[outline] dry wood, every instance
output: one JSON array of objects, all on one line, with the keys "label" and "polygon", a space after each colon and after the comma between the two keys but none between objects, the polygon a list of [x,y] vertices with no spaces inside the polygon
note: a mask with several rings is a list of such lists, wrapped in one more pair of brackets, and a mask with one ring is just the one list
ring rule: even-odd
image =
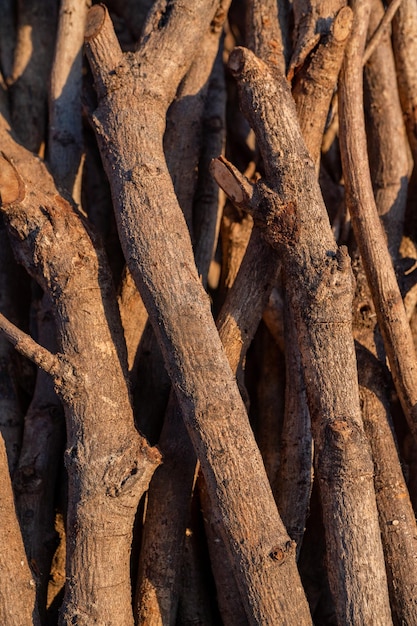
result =
[{"label": "dry wood", "polygon": [[410,328],[375,203],[372,188],[367,153],[362,102],[362,56],[368,21],[370,5],[368,1],[362,5],[354,4],[356,13],[352,37],[348,45],[342,72],[339,91],[340,107],[340,137],[342,160],[345,181],[347,205],[349,209],[356,240],[358,244],[374,302],[378,321],[396,388],[411,431],[417,437],[417,361]]},{"label": "dry wood", "polygon": [[211,564],[211,568],[214,576],[217,594],[217,601],[222,620],[225,625],[230,624],[234,624],[243,626],[247,624],[247,620],[243,603],[228,559],[224,547],[224,542],[218,528],[211,503],[208,497],[206,486],[200,471],[197,481],[198,489],[203,515],[204,524]]},{"label": "dry wood", "polygon": [[[228,9],[228,0],[107,0],[123,55],[102,6],[95,3],[87,33],[99,97],[95,96],[89,70],[83,69],[83,99],[98,133],[125,250],[121,250],[110,190],[92,128],[82,127],[87,153],[82,200],[89,222],[57,192],[58,165],[54,181],[41,161],[18,146],[8,123],[13,103],[5,80],[12,73],[14,27],[21,29],[15,69],[24,64],[31,38],[39,48],[40,35],[29,36],[30,11],[39,11],[30,0],[0,2],[0,125],[0,206],[9,226],[0,232],[2,272],[0,279],[0,331],[27,357],[0,343],[0,429],[16,431],[8,465],[16,465],[21,437],[13,422],[21,402],[27,413],[18,469],[12,478],[16,508],[10,507],[12,542],[7,536],[0,549],[0,579],[8,575],[9,549],[26,547],[23,583],[0,594],[0,611],[16,601],[17,623],[80,624],[240,624],[414,624],[417,620],[417,526],[405,483],[416,503],[417,436],[412,440],[392,378],[373,302],[344,201],[344,182],[357,202],[374,211],[372,192],[382,229],[367,230],[367,219],[356,223],[380,252],[367,262],[383,284],[393,285],[393,317],[400,340],[408,318],[415,335],[417,295],[414,202],[416,171],[408,191],[407,219],[404,213],[411,162],[400,111],[389,35],[384,28],[400,1],[369,0],[353,3],[361,29],[365,27],[370,6],[368,37],[377,32],[364,71],[364,98],[360,82],[365,34],[351,40],[357,70],[344,74],[365,114],[366,147],[363,120],[342,113],[342,141],[359,131],[360,159],[340,163],[337,75],[353,11],[344,0],[236,1],[229,13],[226,49],[218,54],[215,80],[206,83],[212,48]],[[264,64],[243,51],[230,56],[256,135],[237,108],[237,82],[227,73],[227,159],[216,160],[211,168],[228,193],[227,216],[234,237],[242,223],[247,228],[243,247],[217,251],[208,300],[203,291],[216,237],[216,220],[223,201],[213,178],[208,185],[210,156],[223,152],[225,87],[222,67],[236,41],[249,41]],[[398,77],[402,85],[404,111],[413,119],[415,3],[403,1],[393,22]],[[14,278],[5,236],[22,262],[53,299],[52,310],[58,324],[58,345],[49,342],[48,320],[34,320],[41,289],[26,272]],[[279,383],[277,347],[286,355],[285,421],[267,425],[263,418],[283,412],[282,388],[269,405],[270,378]],[[53,385],[64,400],[70,447],[64,455],[52,412],[58,410]],[[288,56],[291,36],[295,45],[291,75],[298,122],[285,79],[281,40]],[[160,457],[136,433],[133,421],[165,455],[146,497],[138,499]],[[338,245],[334,242],[317,185],[317,166],[325,123],[320,184]],[[410,334],[391,350],[406,373]],[[371,170],[364,197],[352,189],[350,168],[365,180]],[[138,599],[133,611],[129,582],[135,583],[142,539]],[[33,128],[30,105],[24,110],[15,99],[15,115],[26,115],[25,128]],[[68,534],[65,538],[67,486],[63,455],[70,472]],[[4,300],[14,287],[24,297],[16,309]],[[27,76],[36,96],[39,84],[29,61]],[[261,326],[255,335],[262,311],[275,340]],[[135,273],[122,276],[124,253]],[[312,447],[315,451],[316,486],[312,493]],[[410,140],[417,155],[414,123],[409,121]],[[195,482],[197,453],[205,470]],[[62,24],[67,21],[70,0],[63,0]],[[348,242],[352,259],[353,276],[342,243]],[[171,385],[165,362],[174,382],[167,413],[163,416]],[[6,482],[3,496],[11,489],[3,458],[1,463]],[[74,76],[71,71],[61,89],[66,93]],[[221,266],[229,283],[218,287]],[[164,351],[156,349],[154,327]],[[405,458],[397,456],[395,434]],[[221,311],[217,334],[212,320]],[[408,391],[412,394],[416,381],[410,376]],[[59,618],[67,576],[67,596]],[[397,307],[401,292],[406,312]],[[337,599],[337,617],[329,586]],[[50,565],[58,534],[60,543]]]},{"label": "dry wood", "polygon": [[[410,174],[409,149],[397,86],[394,58],[389,33],[381,37],[377,48],[364,68],[364,106],[370,171],[376,206],[386,234],[389,250],[395,264],[398,260],[400,244],[403,236],[408,184]],[[383,18],[384,14],[382,1],[374,0],[370,14],[369,33],[373,33]]]},{"label": "dry wood", "polygon": [[301,360],[300,352],[298,348],[296,330],[290,310],[285,305],[285,342],[286,376],[285,411],[281,439],[280,465],[273,484],[274,493],[278,508],[288,532],[297,545],[297,555],[299,556],[308,512],[313,480],[312,445],[311,424]]},{"label": "dry wood", "polygon": [[[23,441],[18,467],[13,480],[17,511],[26,551],[35,578],[38,607],[41,617],[45,619],[47,591],[52,558],[56,548],[57,536],[54,529],[55,515],[55,496],[65,443],[65,418],[63,408],[53,388],[53,380],[43,370],[39,370],[31,403],[25,416]],[[49,297],[44,296],[37,312],[38,341],[51,352],[56,353],[56,334]]]},{"label": "dry wood", "polygon": [[238,273],[249,242],[253,226],[253,221],[251,216],[235,207],[229,200],[226,200],[221,221],[220,235],[222,254],[222,260],[219,296],[222,302],[224,301],[235,280]]},{"label": "dry wood", "polygon": [[135,356],[147,322],[148,318],[147,312],[139,293],[133,280],[132,276],[127,267],[125,267],[122,276],[118,300],[121,319],[125,338],[128,357],[128,366],[130,371],[133,365]]},{"label": "dry wood", "polygon": [[295,102],[301,129],[304,138],[308,138],[308,146],[311,157],[315,163],[319,163],[321,146],[325,124],[334,89],[343,59],[345,46],[351,30],[353,15],[350,7],[343,7],[336,15],[331,24],[328,35],[322,39],[317,49],[295,77],[292,91]]},{"label": "dry wood", "polygon": [[[354,302],[354,335],[357,346],[360,392],[364,424],[372,450],[375,469],[375,486],[385,558],[393,619],[395,624],[412,623],[416,620],[415,605],[411,598],[417,584],[416,547],[417,527],[398,457],[392,429],[388,393],[388,374],[378,362],[378,356],[384,363],[385,355],[369,288],[361,262],[358,258],[354,264],[356,283],[356,294]],[[368,149],[377,209],[383,223],[391,255],[396,259],[402,235],[408,177],[408,148],[396,86],[395,70],[390,40],[386,37],[382,40],[365,68],[365,109],[367,113]],[[381,1],[373,0],[368,30],[372,33],[384,14]]]},{"label": "dry wood", "polygon": [[271,73],[276,74],[280,76],[285,73],[285,61],[283,53],[283,47],[282,36],[278,16],[278,3],[274,0],[250,0],[247,4],[247,21],[246,30],[247,46],[251,49],[256,51],[258,56],[264,60],[269,66]]},{"label": "dry wood", "polygon": [[202,149],[199,162],[199,176],[193,204],[193,220],[196,243],[195,262],[204,284],[206,287],[210,267],[216,249],[220,227],[220,223],[225,197],[210,174],[209,165],[212,159],[224,151],[226,128],[226,96],[225,73],[223,62],[223,42],[221,41],[210,78],[203,117],[203,132]]},{"label": "dry wood", "polygon": [[416,132],[417,112],[417,74],[415,62],[417,51],[417,8],[416,3],[412,0],[403,0],[395,14],[392,24],[393,32],[393,41],[394,53],[397,70],[397,75],[399,91],[409,141],[415,164],[417,161],[417,136]]},{"label": "dry wood", "polygon": [[[311,489],[311,436],[309,425],[308,410],[305,404],[304,384],[296,341],[292,341],[287,347],[287,361],[291,368],[289,380],[293,381],[297,375],[300,380],[295,383],[287,409],[287,419],[284,427],[287,450],[284,454],[284,460],[278,480],[281,497],[276,493],[285,515],[287,524],[295,532],[294,538],[299,543],[303,533]],[[243,362],[248,345],[251,341],[277,273],[275,266],[278,260],[270,256],[274,253],[264,246],[259,232],[255,229],[234,286],[219,316],[218,327],[223,343],[227,348],[232,367]],[[333,40],[330,36],[330,44],[323,46],[324,54],[319,57],[321,63],[312,64],[314,70],[303,81],[303,90],[298,89],[298,97],[301,102],[299,113],[306,143],[310,151],[316,155],[320,152],[321,136],[317,129],[323,129],[331,96],[341,63],[341,52],[346,41],[351,19],[351,11],[345,8],[337,14],[337,25],[332,28],[332,32],[336,32],[341,42],[332,44]],[[317,90],[313,85],[318,80],[317,66],[332,78]],[[291,460],[285,456],[289,449],[298,451],[291,453]],[[294,414],[300,416],[300,421],[295,423],[293,419]],[[287,494],[292,494],[284,506],[283,501]],[[313,116],[315,124],[310,123]],[[334,61],[332,55],[339,59]],[[294,463],[295,471],[291,470]],[[247,300],[242,294],[247,294]],[[262,49],[255,50],[262,53]]]},{"label": "dry wood", "polygon": [[0,622],[9,626],[40,626],[38,610],[36,605],[35,584],[27,560],[15,510],[12,488],[8,468],[6,451],[3,438],[0,433],[0,471],[2,488],[0,492],[0,570],[2,574],[2,580],[0,594]]},{"label": "dry wood", "polygon": [[136,622],[142,625],[175,625],[178,606],[181,569],[186,528],[189,518],[191,497],[196,469],[196,457],[182,418],[182,414],[175,396],[171,393],[159,442],[159,448],[163,455],[163,465],[155,472],[149,489],[145,524],[143,534],[135,603]]},{"label": "dry wood", "polygon": [[[303,369],[297,339],[297,333],[291,313],[287,306],[285,329],[286,339],[285,344],[287,389],[286,394],[286,405],[282,437],[282,458],[279,472],[274,481],[274,491],[278,506],[289,534],[297,543],[297,552],[299,556],[307,516],[312,486],[313,473],[312,468],[312,445],[310,417],[307,401]],[[307,60],[295,77],[292,92],[295,102],[301,131],[313,161],[318,165],[325,123],[334,88],[337,81],[343,57],[344,49],[351,29],[352,19],[352,11],[347,7],[342,7],[336,14],[329,29],[329,34],[322,39],[317,49]]]},{"label": "dry wood", "polygon": [[313,50],[319,42],[322,35],[327,35],[335,17],[343,7],[347,4],[346,0],[294,0],[293,4],[294,18],[294,47],[291,59],[289,65],[287,75],[290,81],[298,70],[302,67],[308,56]]},{"label": "dry wood", "polygon": [[[72,207],[59,196],[51,178],[42,164],[3,133],[3,143],[16,165],[25,175],[24,180],[9,162],[2,158],[2,170],[6,175],[1,186],[2,208],[12,237],[15,253],[26,268],[50,294],[54,304],[60,350],[63,356],[53,355],[25,336],[24,343],[18,333],[13,341],[41,367],[53,375],[56,386],[65,405],[67,425],[67,443],[66,462],[69,479],[67,577],[66,596],[61,620],[65,624],[77,619],[79,624],[88,624],[95,620],[109,623],[132,624],[133,618],[130,602],[130,582],[129,559],[132,527],[138,501],[159,461],[159,454],[135,431],[127,384],[127,364],[120,320],[106,260],[99,246],[93,247],[91,235]],[[92,566],[87,572],[84,566],[86,557]]]},{"label": "dry wood", "polygon": [[[189,508],[196,469],[196,457],[188,434],[185,427],[175,395],[171,392],[158,445],[163,455],[164,462],[152,479],[149,489],[139,568],[135,607],[138,624],[174,624],[177,617],[179,594],[179,577],[186,564],[182,567],[184,544],[189,513]],[[204,191],[204,196],[199,198],[202,223],[198,227],[199,236],[195,251],[196,262],[203,285],[207,283],[207,274],[213,252],[217,229],[218,198],[219,194],[218,187],[209,174],[206,162],[222,151],[224,128],[224,80],[222,80],[223,66],[220,47],[215,66],[215,75],[211,77],[206,106],[207,126],[206,135],[210,139],[205,145],[205,157],[200,162],[199,184]],[[143,406],[138,405],[138,410],[143,420]],[[189,163],[189,153],[187,149],[185,161]],[[150,402],[155,405],[154,392]],[[143,395],[143,386],[138,380]],[[156,344],[151,350],[159,349]],[[182,607],[186,600],[183,596]],[[189,165],[194,169],[194,162]],[[184,166],[183,160],[178,160]],[[186,207],[182,205],[183,212]]]},{"label": "dry wood", "polygon": [[[361,422],[350,316],[352,293],[352,278],[347,253],[336,247],[315,176],[314,165],[308,155],[297,124],[295,111],[285,80],[275,84],[265,65],[244,49],[236,49],[228,64],[238,81],[243,107],[256,133],[266,170],[266,181],[257,185],[259,208],[253,201],[254,216],[266,225],[264,237],[282,252],[290,306],[294,317],[305,375],[316,450],[316,470],[319,477],[332,589],[341,623],[365,624],[373,621],[382,625],[391,622],[372,476],[372,462]],[[244,197],[246,183],[240,179],[242,199],[251,208],[249,195]],[[330,365],[332,372],[331,380],[323,375]]]},{"label": "dry wood", "polygon": [[[157,12],[149,19],[143,42],[132,64],[122,55],[107,15],[99,5],[90,10],[87,32],[87,50],[99,97],[99,106],[93,117],[105,166],[110,180],[120,235],[126,258],[154,326],[185,422],[202,467],[210,496],[244,601],[249,623],[279,623],[287,619],[308,624],[311,620],[296,569],[293,548],[278,515],[241,398],[215,328],[208,301],[195,268],[189,236],[173,190],[162,149],[166,111],[186,70],[196,43],[210,24],[214,27],[223,16],[222,7],[213,2],[200,1],[183,14],[175,3],[161,25]],[[178,36],[182,37],[183,46],[176,45]],[[162,189],[165,203],[158,202]],[[140,89],[141,98],[131,98]],[[247,488],[241,491],[242,480]]]},{"label": "dry wood", "polygon": [[49,113],[48,162],[57,182],[61,185],[80,203],[80,179],[76,185],[77,174],[81,175],[80,169],[81,155],[83,147],[81,107],[82,69],[82,48],[84,39],[85,21],[88,9],[91,4],[91,0],[63,0],[60,7],[55,52],[50,78],[49,101]]},{"label": "dry wood", "polygon": [[372,354],[362,345],[358,352],[358,363],[361,379],[360,392],[364,425],[372,450],[375,468],[375,485],[387,574],[393,620],[395,625],[412,624],[417,620],[417,609],[415,599],[415,591],[417,584],[417,529],[415,517],[401,467],[396,446],[394,441],[389,404],[385,391],[387,387],[386,373]]},{"label": "dry wood", "polygon": [[388,6],[385,12],[381,17],[378,26],[375,28],[371,38],[367,43],[363,57],[363,64],[366,64],[386,34],[390,26],[396,12],[403,0],[393,0]]},{"label": "dry wood", "polygon": [[[181,83],[175,99],[168,111],[167,118],[167,126],[164,138],[164,150],[168,167],[172,178],[176,195],[183,212],[193,241],[195,240],[193,222],[193,204],[198,178],[198,166],[200,154],[202,147],[203,121],[204,110],[209,86],[209,79],[219,47],[219,38],[221,31],[221,24],[219,28],[208,31],[186,75]],[[223,10],[227,12],[230,1],[223,0]]]},{"label": "dry wood", "polygon": [[47,109],[47,91],[48,79],[51,67],[53,54],[58,6],[57,0],[49,0],[39,3],[34,3],[29,0],[22,0],[19,4],[17,31],[17,36],[12,73],[7,77],[12,105],[12,115],[14,130],[27,147],[35,153],[44,147],[45,135]]}]

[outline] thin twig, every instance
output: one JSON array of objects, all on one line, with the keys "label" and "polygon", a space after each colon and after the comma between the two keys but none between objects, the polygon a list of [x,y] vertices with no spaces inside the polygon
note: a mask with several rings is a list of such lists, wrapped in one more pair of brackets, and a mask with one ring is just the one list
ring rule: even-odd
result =
[{"label": "thin twig", "polygon": [[402,1],[403,0],[393,0],[389,5],[386,10],[384,15],[381,21],[368,43],[365,50],[362,61],[363,65],[365,65],[373,53],[380,42],[385,33]]},{"label": "thin twig", "polygon": [[16,326],[11,322],[0,312],[0,332],[9,340],[19,353],[25,356],[46,372],[50,374],[55,378],[62,375],[62,366],[57,356],[53,354],[33,340],[30,336]]}]

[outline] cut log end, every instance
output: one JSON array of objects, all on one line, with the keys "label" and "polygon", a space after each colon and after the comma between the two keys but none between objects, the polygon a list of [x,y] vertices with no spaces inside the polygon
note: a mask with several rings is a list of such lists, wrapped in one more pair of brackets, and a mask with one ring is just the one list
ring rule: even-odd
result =
[{"label": "cut log end", "polygon": [[19,176],[15,168],[4,155],[0,155],[0,201],[2,206],[6,206],[23,199],[24,194],[23,185]]},{"label": "cut log end", "polygon": [[341,9],[338,13],[335,19],[332,27],[332,31],[334,39],[338,42],[342,43],[347,39],[350,34],[352,28],[353,18],[353,12],[350,7],[346,6]]},{"label": "cut log end", "polygon": [[101,30],[105,22],[107,11],[106,7],[102,4],[98,4],[93,6],[89,11],[87,15],[86,27],[84,36],[86,41],[88,41],[96,36]]}]

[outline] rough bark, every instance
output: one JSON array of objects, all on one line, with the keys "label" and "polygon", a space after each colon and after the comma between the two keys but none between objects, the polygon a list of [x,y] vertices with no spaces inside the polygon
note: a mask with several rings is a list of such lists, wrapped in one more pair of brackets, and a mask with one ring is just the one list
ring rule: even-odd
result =
[{"label": "rough bark", "polygon": [[276,73],[278,77],[285,73],[285,61],[283,51],[282,35],[279,22],[278,13],[278,3],[274,0],[250,0],[247,4],[247,24],[246,28],[247,46],[251,49],[257,51],[258,56],[264,60],[269,66],[271,73]]},{"label": "rough bark", "polygon": [[373,33],[370,39],[367,43],[363,58],[363,64],[365,65],[375,51],[379,46],[381,41],[386,35],[390,28],[391,23],[397,10],[402,2],[402,0],[393,0],[388,6],[385,12],[381,15],[379,11],[378,12],[380,19],[379,23],[374,25]]},{"label": "rough bark", "polygon": [[394,625],[411,624],[417,620],[417,605],[415,599],[415,593],[417,586],[417,528],[414,514],[402,471],[394,438],[389,405],[386,397],[387,375],[373,355],[362,346],[358,352],[358,363],[362,374],[360,392],[364,425],[371,446],[375,468],[375,485],[390,597]]},{"label": "rough bark", "polygon": [[[237,363],[236,358],[242,365],[248,345],[252,338],[259,319],[258,315],[263,311],[277,272],[271,250],[262,245],[262,239],[256,229],[249,244],[234,286],[220,314],[218,322],[219,331],[224,345],[228,346],[232,368]],[[336,15],[337,24],[332,31],[340,34],[336,37],[337,43],[332,39],[320,49],[317,62],[312,61],[312,72],[308,71],[296,90],[295,99],[299,101],[299,113],[306,143],[311,153],[317,156],[320,150],[321,136],[317,129],[323,129],[331,96],[341,63],[341,52],[346,42],[351,20],[351,11],[345,8]],[[291,525],[299,541],[302,536],[311,488],[311,446],[308,420],[303,419],[306,415],[305,397],[298,395],[294,388],[291,402],[296,402],[288,409],[287,418],[286,445],[297,450],[297,469],[294,473],[286,463],[282,466],[279,481],[281,494],[293,494],[285,506],[286,520],[292,520]],[[296,342],[290,342],[288,349],[288,363],[291,363],[291,382],[297,374],[300,380],[293,384],[301,391],[304,385]],[[318,88],[314,86],[318,76],[318,67],[332,78]],[[295,428],[292,419],[295,414],[300,415],[300,421]],[[294,434],[295,439],[290,444],[289,435]],[[291,504],[296,505],[296,510],[292,511]],[[301,478],[297,473],[302,467]],[[262,53],[264,49],[260,48],[256,52]],[[305,443],[299,448],[300,440]],[[314,125],[310,122],[314,116]],[[241,294],[248,294],[245,299]],[[273,28],[272,22],[267,25]],[[287,475],[282,472],[289,471]]]},{"label": "rough bark", "polygon": [[[397,453],[388,396],[390,378],[378,358],[384,363],[386,357],[376,320],[376,316],[362,264],[358,258],[354,265],[356,281],[356,294],[354,304],[354,336],[357,342],[357,349],[361,404],[365,429],[371,446],[375,470],[375,487],[386,566],[393,620],[395,624],[412,623],[416,620],[415,607],[412,597],[416,584],[415,539],[417,532],[414,516]],[[388,246],[393,259],[397,259],[403,228],[409,167],[408,160],[408,149],[396,85],[395,70],[390,40],[386,37],[381,39],[379,45],[365,67],[365,109],[367,113],[368,151],[375,195],[376,206],[384,227]],[[369,26],[370,34],[374,31],[384,14],[382,4],[376,0],[372,4]]]},{"label": "rough bark", "polygon": [[128,365],[130,371],[133,365],[140,341],[143,335],[148,317],[146,309],[136,287],[131,274],[126,266],[123,272],[118,298],[120,314],[124,333],[128,357]]},{"label": "rough bark", "polygon": [[203,131],[202,149],[199,161],[199,175],[193,203],[193,220],[195,239],[198,244],[195,251],[195,263],[206,287],[210,268],[216,249],[220,227],[220,223],[225,197],[211,176],[209,170],[209,165],[212,159],[224,151],[226,135],[226,96],[225,73],[223,61],[223,43],[221,40],[210,78],[202,121]]},{"label": "rough bark", "polygon": [[205,483],[200,472],[197,484],[203,515],[204,524],[210,558],[211,567],[215,581],[217,596],[217,601],[221,617],[224,624],[236,624],[236,626],[244,626],[248,623],[244,606],[235,578],[231,570],[230,561],[227,557],[224,545],[224,541],[219,531],[219,529],[207,491]]},{"label": "rough bark", "polygon": [[[295,321],[305,376],[315,444],[317,474],[319,479],[325,527],[331,583],[340,623],[370,623],[389,624],[391,620],[373,484],[372,461],[361,421],[350,315],[352,296],[352,277],[347,253],[336,246],[315,176],[314,165],[308,155],[297,124],[295,111],[285,80],[275,85],[265,65],[244,49],[236,49],[228,64],[239,83],[242,105],[256,133],[266,170],[266,181],[255,187],[252,198],[245,182],[235,178],[231,196],[241,194],[242,203],[253,209],[254,218],[263,228],[264,236],[269,243],[281,251],[290,306]],[[324,376],[331,363],[332,379]],[[268,100],[262,96],[266,91],[269,95]],[[333,332],[335,323],[339,332]],[[364,545],[367,553],[364,561]]]},{"label": "rough bark", "polygon": [[292,91],[295,102],[301,129],[304,138],[308,138],[308,146],[311,157],[315,163],[319,163],[322,140],[328,111],[343,59],[345,46],[351,30],[353,15],[350,7],[343,7],[332,20],[328,35],[322,41],[300,72],[295,77]]},{"label": "rough bark", "polygon": [[308,56],[314,49],[320,40],[321,36],[328,34],[329,28],[338,12],[348,3],[344,0],[295,0],[293,3],[294,19],[294,45],[292,55],[288,69],[288,78],[291,80],[298,70],[302,67]]},{"label": "rough bark", "polygon": [[[91,10],[87,31],[87,51],[94,75],[99,99],[94,121],[107,173],[111,183],[117,222],[125,256],[152,320],[187,428],[200,461],[210,495],[244,601],[249,623],[278,623],[288,620],[311,623],[304,595],[300,586],[292,547],[278,515],[241,398],[215,328],[208,301],[195,268],[189,236],[173,190],[162,149],[166,110],[187,67],[196,43],[210,23],[215,28],[223,9],[214,2],[198,2],[185,14],[174,4],[161,24],[159,15],[156,11],[147,23],[154,28],[145,28],[146,36],[134,59],[122,55],[107,15],[100,6]],[[163,206],[158,202],[161,188],[165,198]],[[179,48],[176,43],[179,35],[185,44]],[[131,96],[140,89],[140,100]],[[243,493],[240,487],[243,481],[247,488]]]},{"label": "rough bark", "polygon": [[[188,434],[185,428],[175,395],[171,392],[158,445],[163,455],[164,463],[154,475],[149,490],[139,567],[135,606],[138,624],[174,624],[177,616],[180,582],[184,549],[190,502],[196,469],[196,457]],[[199,183],[204,194],[198,201],[201,215],[195,252],[196,264],[203,284],[207,284],[207,276],[217,232],[219,195],[218,187],[209,175],[207,163],[222,150],[224,127],[224,93],[223,66],[220,47],[215,64],[215,77],[211,76],[205,106],[206,125],[205,133],[209,140],[204,147],[205,156],[200,161]],[[180,182],[181,168],[187,164],[193,171],[195,167],[192,148],[182,149],[177,145],[177,161],[172,160],[171,177],[176,171]],[[187,107],[180,106],[176,112],[178,131],[186,120],[195,132],[196,123],[201,123],[201,113],[195,99],[191,98],[199,116],[193,111],[191,118],[187,113]],[[176,185],[174,180],[174,186],[183,212],[190,214],[191,207],[184,203],[191,189],[184,196],[184,181]],[[204,67],[211,61],[210,56],[207,52]],[[193,65],[201,66],[201,54]],[[151,402],[154,407],[155,399],[152,393]],[[143,407],[138,406],[138,411],[143,414]],[[208,87],[201,85],[204,94]],[[180,157],[185,153],[185,164]],[[165,138],[165,155],[167,140],[167,132]],[[194,192],[193,184],[190,192]]]},{"label": "rough bark", "polygon": [[136,620],[138,624],[149,625],[172,625],[176,623],[179,595],[180,578],[186,528],[190,513],[190,504],[196,469],[196,456],[182,418],[182,414],[175,396],[172,391],[169,401],[159,442],[159,447],[163,455],[163,465],[155,472],[149,490],[146,517],[143,535],[135,603]]},{"label": "rough bark", "polygon": [[[164,138],[164,151],[167,163],[173,182],[176,195],[185,217],[192,241],[195,241],[193,221],[193,204],[198,178],[198,166],[202,143],[203,126],[202,122],[209,84],[209,79],[219,47],[219,38],[222,28],[222,22],[218,28],[210,29],[205,35],[186,75],[180,85],[175,99],[168,111],[167,118],[167,126]],[[223,11],[227,12],[229,1],[223,0]]]},{"label": "rough bark", "polygon": [[221,236],[222,262],[220,281],[220,300],[224,301],[235,280],[238,273],[250,239],[253,225],[253,221],[251,216],[241,211],[238,211],[229,200],[226,200],[225,206],[223,212],[220,231]]},{"label": "rough bark", "polygon": [[273,484],[274,493],[278,508],[290,536],[297,544],[297,555],[299,556],[306,523],[313,481],[313,453],[310,414],[308,408],[307,398],[300,353],[298,348],[296,330],[290,310],[286,305],[285,310],[285,339],[286,375],[285,412],[281,437],[280,465]]},{"label": "rough bark", "polygon": [[[117,304],[104,254],[91,234],[70,205],[59,196],[49,175],[41,162],[4,135],[3,140],[14,166],[3,158],[1,187],[2,207],[17,257],[52,298],[57,323],[58,343],[62,356],[54,356],[43,348],[38,359],[36,350],[31,350],[39,365],[51,373],[65,407],[67,427],[67,449],[65,457],[69,480],[67,582],[62,622],[68,624],[77,619],[80,625],[92,622],[132,624],[133,618],[130,602],[130,580],[129,561],[132,527],[137,505],[159,460],[159,456],[134,429],[133,416],[128,393],[126,356]],[[91,568],[85,569],[85,558],[91,563]]]}]

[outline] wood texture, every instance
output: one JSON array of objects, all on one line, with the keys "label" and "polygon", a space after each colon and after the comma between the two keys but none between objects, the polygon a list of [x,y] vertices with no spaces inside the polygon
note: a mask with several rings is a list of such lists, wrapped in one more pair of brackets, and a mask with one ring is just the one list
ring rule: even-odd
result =
[{"label": "wood texture", "polygon": [[[3,157],[3,170],[8,163],[9,180],[15,178],[14,193],[7,187],[7,197],[0,191],[3,201],[2,207],[17,258],[51,296],[54,306],[60,357],[29,343],[39,366],[53,374],[55,385],[65,405],[67,432],[67,447],[65,459],[69,480],[69,492],[66,596],[62,614],[62,624],[68,624],[76,620],[81,624],[94,622],[132,624],[133,616],[130,604],[130,579],[129,558],[132,528],[138,502],[160,460],[160,456],[135,430],[127,383],[126,353],[113,285],[105,256],[98,243],[93,247],[91,233],[71,206],[59,195],[49,174],[43,164],[4,133],[4,147],[16,164],[14,170]],[[84,567],[86,557],[92,565],[87,572]],[[17,167],[24,173],[24,179],[19,175]]]},{"label": "wood texture", "polygon": [[[119,231],[127,262],[150,315],[194,447],[201,464],[211,499],[245,604],[249,624],[278,623],[289,617],[303,624],[312,623],[295,564],[294,551],[277,512],[259,453],[255,443],[237,386],[220,343],[206,296],[195,268],[189,236],[173,190],[162,149],[166,110],[186,69],[192,48],[201,36],[201,29],[216,23],[216,11],[223,11],[217,3],[202,1],[194,4],[186,15],[173,6],[164,28],[151,31],[136,55],[141,62],[140,66],[132,64],[116,50],[117,40],[109,31],[108,17],[103,17],[105,24],[88,36],[87,50],[98,88],[100,103],[94,117],[97,135],[111,186]],[[178,34],[187,31],[182,48],[176,45]],[[140,100],[131,96],[139,89],[143,95]],[[163,188],[164,204],[158,201]],[[242,479],[247,487],[244,493],[241,489]],[[175,31],[175,39],[168,35]]]},{"label": "wood texture", "polygon": [[369,13],[369,3],[353,5],[356,12],[352,37],[347,47],[341,78],[339,92],[340,114],[340,138],[343,169],[345,180],[347,205],[349,209],[356,240],[358,244],[374,302],[379,325],[382,334],[394,381],[409,426],[415,437],[417,436],[417,360],[410,328],[380,221],[378,215],[373,194],[368,161],[361,94],[362,90],[362,57]]},{"label": "wood texture", "polygon": [[[265,65],[246,50],[237,48],[232,55],[228,64],[239,84],[242,106],[256,133],[266,170],[266,180],[258,191],[262,199],[257,210],[264,215],[275,212],[285,221],[285,206],[295,206],[298,229],[292,227],[294,217],[291,209],[288,217],[294,236],[286,242],[281,233],[269,228],[268,241],[281,252],[290,306],[297,330],[315,441],[316,469],[319,480],[326,535],[330,578],[339,620],[343,623],[365,624],[372,621],[382,625],[391,621],[372,475],[372,461],[361,421],[350,313],[353,291],[350,265],[346,250],[337,248],[330,227],[315,175],[315,169],[304,145],[296,119],[296,114],[286,81],[275,84]],[[331,366],[331,380],[323,374]],[[370,551],[364,560],[364,543]],[[266,91],[269,99],[262,97]]]}]

